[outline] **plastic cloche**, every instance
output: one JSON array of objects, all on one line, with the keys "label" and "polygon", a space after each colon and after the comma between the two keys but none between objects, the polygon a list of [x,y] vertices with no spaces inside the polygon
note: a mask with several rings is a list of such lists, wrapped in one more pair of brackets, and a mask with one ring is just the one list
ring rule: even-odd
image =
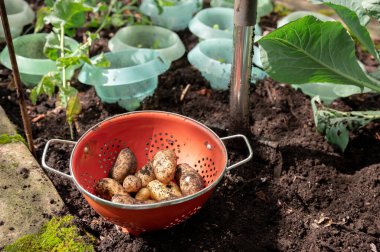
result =
[{"label": "plastic cloche", "polygon": [[[272,12],[273,8],[272,0],[258,0],[257,7],[257,21],[259,21],[261,17],[267,15]],[[212,8],[213,7],[219,7],[234,8],[234,1],[232,0],[211,0],[210,4]]]},{"label": "plastic cloche", "polygon": [[136,49],[143,48],[152,50],[157,52],[163,57],[171,61],[177,60],[185,54],[185,49],[184,45],[177,34],[168,29],[156,26],[134,25],[136,26],[131,26],[125,27],[119,30],[109,42],[108,47],[109,45],[110,50],[115,52],[127,49]]},{"label": "plastic cloche", "polygon": [[197,0],[168,0],[173,4],[170,6],[163,6],[161,14],[154,0],[144,0],[140,6],[141,12],[150,17],[154,25],[162,26],[174,31],[178,31],[186,29],[194,13],[195,13],[201,9],[203,1]]},{"label": "plastic cloche", "polygon": [[170,66],[170,61],[163,58],[156,51],[140,49],[128,49],[122,51],[105,53],[104,56],[110,63],[110,67],[98,67],[94,65],[85,64],[79,74],[78,79],[82,83],[95,86],[96,92],[103,102],[110,103],[117,103],[122,107],[130,111],[137,109],[143,99],[153,94],[158,82],[158,75],[166,71]]},{"label": "plastic cloche", "polygon": [[[33,86],[39,83],[43,75],[47,74],[48,72],[57,70],[56,63],[45,56],[43,52],[47,37],[48,33],[38,33],[34,34],[24,35],[13,39],[13,43],[21,79],[22,82],[27,86]],[[12,69],[11,62],[10,62],[8,49],[6,46],[0,55],[0,60],[3,65],[9,69]],[[70,38],[65,37],[65,41],[67,46],[74,50],[79,46],[78,42]],[[71,68],[67,69],[67,74],[66,72],[67,79],[70,79],[73,74],[75,69],[80,66],[78,66]]]},{"label": "plastic cloche", "polygon": [[[11,34],[13,38],[19,36],[22,32],[24,26],[33,22],[35,15],[33,11],[30,7],[28,3],[23,0],[5,0],[5,5],[7,13],[8,21],[10,25],[10,28]],[[0,41],[4,41],[5,37],[2,22],[0,19]]]},{"label": "plastic cloche", "polygon": [[332,18],[325,15],[321,14],[317,12],[305,11],[295,11],[284,17],[277,22],[277,26],[278,28],[283,26],[290,22],[294,21],[298,19],[306,16],[311,15],[317,18],[322,21],[326,22],[327,21],[336,21],[336,20]]},{"label": "plastic cloche", "polygon": [[[191,64],[200,71],[203,77],[210,82],[210,84],[213,89],[226,90],[230,81],[232,61],[233,61],[233,52],[232,39],[209,39],[201,42],[189,52],[188,59]],[[254,67],[252,69],[251,78],[254,83],[257,80],[265,78],[267,76],[265,72],[258,68]],[[259,49],[255,47],[254,50],[255,54],[253,58],[254,62],[257,66],[261,62],[255,62],[255,60],[259,59]]]},{"label": "plastic cloche", "polygon": [[[191,32],[201,39],[224,38],[228,38],[232,39],[234,26],[234,20],[233,22],[234,13],[233,9],[227,8],[215,7],[217,8],[209,8],[202,10],[195,15],[192,19],[189,24],[189,28]],[[262,34],[261,28],[257,24],[255,27],[255,35],[257,36]]]}]

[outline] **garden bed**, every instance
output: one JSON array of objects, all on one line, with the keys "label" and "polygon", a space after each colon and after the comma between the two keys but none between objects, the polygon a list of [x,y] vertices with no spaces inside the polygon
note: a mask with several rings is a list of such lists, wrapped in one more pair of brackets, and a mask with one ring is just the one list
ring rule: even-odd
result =
[{"label": "garden bed", "polygon": [[[185,222],[171,229],[149,233],[144,233],[137,237],[120,232],[117,227],[101,218],[88,205],[73,183],[52,174],[48,174],[66,204],[66,211],[60,214],[73,214],[77,224],[97,238],[96,251],[369,251],[380,248],[380,221],[378,217],[380,210],[380,144],[380,123],[373,123],[351,135],[351,140],[344,154],[326,142],[315,129],[310,102],[310,98],[286,85],[267,79],[251,87],[251,132],[249,136],[255,153],[252,161],[227,173],[210,199],[198,213]],[[168,111],[182,114],[210,126],[220,136],[228,135],[229,91],[213,91],[198,71],[191,67],[185,56],[173,63],[169,71],[159,77],[159,85],[153,97],[144,101],[141,108]],[[55,101],[43,96],[35,107],[28,101],[28,112],[33,121],[32,128],[39,162],[46,141],[53,138],[70,139],[70,132],[65,120],[65,112],[55,106]],[[84,110],[78,118],[79,136],[92,126],[110,116],[127,112],[116,105],[103,104],[96,95],[94,88],[75,83]],[[15,92],[8,88],[10,72],[1,66],[0,104],[21,130],[21,123]],[[347,110],[380,110],[380,95],[363,94],[336,101],[331,107]],[[67,172],[71,148],[62,147],[53,148],[48,158],[48,164]],[[178,33],[189,51],[195,44],[197,39],[188,30]],[[228,146],[232,163],[243,157],[245,153]],[[106,50],[107,34],[95,47]],[[187,83],[191,86],[184,100],[180,101],[181,94]],[[360,56],[369,67],[374,62],[362,52]],[[273,17],[262,23],[264,27],[273,23]]]}]

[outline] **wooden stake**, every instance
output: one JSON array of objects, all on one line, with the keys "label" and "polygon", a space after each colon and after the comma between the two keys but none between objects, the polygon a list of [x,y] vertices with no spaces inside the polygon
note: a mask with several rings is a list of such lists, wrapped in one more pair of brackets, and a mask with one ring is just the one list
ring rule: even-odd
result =
[{"label": "wooden stake", "polygon": [[14,49],[13,45],[12,38],[10,31],[8,19],[5,6],[4,0],[0,0],[0,14],[2,22],[4,32],[7,46],[8,46],[9,55],[12,67],[13,73],[13,79],[15,83],[16,89],[17,99],[20,107],[21,113],[24,129],[28,144],[30,152],[35,156],[35,150],[33,142],[31,127],[30,121],[27,113],[25,100],[24,97],[24,92],[23,88],[21,84],[20,76],[18,68]]}]

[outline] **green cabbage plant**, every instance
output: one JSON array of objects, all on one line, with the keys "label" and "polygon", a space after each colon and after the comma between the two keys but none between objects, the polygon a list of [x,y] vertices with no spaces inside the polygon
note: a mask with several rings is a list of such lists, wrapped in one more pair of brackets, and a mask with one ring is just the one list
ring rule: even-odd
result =
[{"label": "green cabbage plant", "polygon": [[[341,22],[323,22],[312,16],[308,16],[289,23],[261,38],[258,42],[262,48],[262,60],[265,71],[274,79],[280,82],[295,84],[315,83],[319,82],[356,85],[362,89],[366,87],[380,94],[380,79],[378,74],[369,75],[361,68],[355,55],[355,40],[372,55],[380,63],[380,57],[366,27],[371,17],[380,21],[380,0],[314,0],[313,2],[326,5],[334,9],[347,27],[343,26]],[[356,129],[365,125],[371,121],[380,118],[380,111],[342,112],[330,109],[323,106],[317,106],[318,98],[314,98],[312,102],[317,130],[325,135],[327,140],[331,143],[337,144],[343,152],[348,144],[349,136],[348,131]]]}]

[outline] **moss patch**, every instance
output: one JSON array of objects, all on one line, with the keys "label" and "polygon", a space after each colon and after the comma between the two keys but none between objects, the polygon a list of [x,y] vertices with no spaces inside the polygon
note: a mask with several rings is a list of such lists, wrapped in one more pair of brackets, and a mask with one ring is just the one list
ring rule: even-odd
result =
[{"label": "moss patch", "polygon": [[0,144],[5,144],[17,142],[24,142],[22,143],[26,144],[26,142],[22,136],[18,134],[13,135],[5,134],[1,134],[0,137]]},{"label": "moss patch", "polygon": [[61,252],[62,251],[72,251],[77,252],[94,251],[93,245],[95,238],[89,234],[81,232],[73,223],[73,216],[69,215],[61,218],[54,218],[44,225],[39,233],[27,235],[19,239],[12,244],[5,247],[4,251],[11,252],[26,251],[24,252],[32,251],[36,252],[49,251]]}]

